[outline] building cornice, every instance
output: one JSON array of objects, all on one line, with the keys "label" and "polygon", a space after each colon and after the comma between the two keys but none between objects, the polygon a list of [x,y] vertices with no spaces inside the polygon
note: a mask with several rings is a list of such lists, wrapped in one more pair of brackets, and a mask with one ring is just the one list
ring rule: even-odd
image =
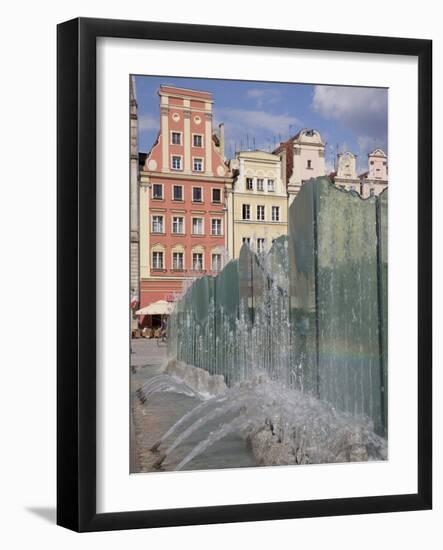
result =
[{"label": "building cornice", "polygon": [[210,176],[203,174],[202,175],[171,172],[150,172],[142,170],[140,173],[141,178],[144,178],[147,184],[151,178],[167,179],[171,179],[185,181],[189,181],[189,180],[201,182],[222,183],[228,184],[232,182],[233,178],[225,176],[224,177],[214,176]]}]

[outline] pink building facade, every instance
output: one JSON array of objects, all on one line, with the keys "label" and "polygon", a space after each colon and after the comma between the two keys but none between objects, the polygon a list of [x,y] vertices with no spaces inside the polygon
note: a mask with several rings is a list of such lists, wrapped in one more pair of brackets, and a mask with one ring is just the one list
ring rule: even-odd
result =
[{"label": "pink building facade", "polygon": [[222,268],[226,254],[227,231],[225,201],[225,187],[232,183],[224,160],[223,127],[217,137],[213,130],[213,101],[210,93],[167,86],[161,86],[159,90],[160,104],[160,129],[157,140],[148,154],[140,177],[140,306],[144,307],[159,300],[172,300],[175,294],[182,291],[183,281],[218,271]]}]

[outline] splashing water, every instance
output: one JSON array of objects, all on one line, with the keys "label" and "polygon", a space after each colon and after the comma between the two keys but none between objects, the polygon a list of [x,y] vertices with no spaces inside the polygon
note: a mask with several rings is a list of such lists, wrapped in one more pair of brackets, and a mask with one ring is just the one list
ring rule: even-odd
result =
[{"label": "splashing water", "polygon": [[137,390],[137,395],[144,403],[151,394],[164,391],[169,392],[181,393],[199,399],[203,399],[203,396],[183,381],[171,376],[167,374],[162,374],[155,376]]},{"label": "splashing water", "polygon": [[[232,388],[224,394],[199,405],[183,417],[165,433],[161,440],[154,445],[153,449],[158,450],[169,438],[173,440],[157,462],[158,466],[178,452],[182,444],[194,433],[198,431],[205,432],[204,427],[215,422],[215,427],[184,456],[175,460],[174,470],[183,469],[187,464],[215,443],[231,433],[236,433],[248,438],[255,450],[258,461],[263,464],[288,463],[294,464],[343,462],[353,460],[376,460],[385,459],[387,451],[386,441],[375,433],[369,420],[364,418],[337,411],[329,405],[299,391],[289,389],[262,376]],[[266,438],[267,455],[260,446]],[[272,442],[272,450],[268,447]],[[286,457],[282,462],[282,455]]]}]

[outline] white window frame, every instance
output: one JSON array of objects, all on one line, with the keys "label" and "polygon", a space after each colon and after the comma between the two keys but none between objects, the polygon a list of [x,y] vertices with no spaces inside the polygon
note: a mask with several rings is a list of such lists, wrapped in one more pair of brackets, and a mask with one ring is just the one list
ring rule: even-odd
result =
[{"label": "white window frame", "polygon": [[[265,205],[261,205],[257,204],[256,207],[256,220],[259,221],[265,221],[266,217],[266,209]],[[262,208],[263,210],[263,216],[261,219],[259,216],[259,208]]]},{"label": "white window frame", "polygon": [[[192,191],[191,202],[199,204],[202,204],[204,201],[204,188],[201,186],[192,186]],[[200,201],[194,200],[194,189],[200,189],[201,191],[201,199]]]},{"label": "white window frame", "polygon": [[251,243],[251,237],[242,237],[242,244],[246,243],[246,245],[247,243],[249,247]]},{"label": "white window frame", "polygon": [[[205,228],[204,217],[192,217],[192,235],[200,235],[204,236],[205,234]],[[201,224],[202,232],[200,233],[195,233],[194,230],[194,220],[201,220],[202,223]]]},{"label": "white window frame", "polygon": [[[201,272],[205,270],[204,264],[205,260],[205,256],[204,252],[196,251],[192,250],[191,252],[192,256],[191,255],[192,267],[192,271],[199,272]],[[194,254],[200,254],[202,258],[201,266],[199,270],[195,269],[194,266]]]},{"label": "white window frame", "polygon": [[[271,218],[272,222],[279,222],[280,220],[280,206],[272,206],[271,209]],[[279,218],[275,219],[276,217],[274,213],[278,213],[278,217]]]},{"label": "white window frame", "polygon": [[[261,253],[265,251],[266,245],[266,240],[264,237],[261,237],[257,238],[257,252]],[[260,251],[259,242],[262,242],[263,247]]]},{"label": "white window frame", "polygon": [[[267,178],[267,191],[270,192],[275,192],[275,180],[271,178]],[[270,185],[270,182],[272,182],[272,185]]]},{"label": "white window frame", "polygon": [[[179,271],[183,271],[186,269],[185,266],[185,254],[183,250],[176,250],[172,249],[171,254],[171,265],[173,270]],[[174,264],[174,254],[181,254],[182,256],[182,267],[175,267]]]},{"label": "white window frame", "polygon": [[[220,272],[222,269],[222,265],[223,261],[222,258],[222,254],[219,252],[211,252],[211,270],[214,272]],[[214,269],[214,256],[218,256],[220,259],[220,263],[218,269]]]},{"label": "white window frame", "polygon": [[[159,270],[160,269],[165,269],[165,251],[163,250],[152,250],[151,260],[152,262],[152,268],[155,269]],[[162,263],[161,267],[159,267],[155,265],[154,256],[156,254],[162,254]]]},{"label": "white window frame", "polygon": [[[171,218],[171,233],[175,235],[184,235],[185,233],[185,217],[182,215],[175,215],[173,214]],[[181,232],[175,232],[174,229],[174,219],[176,218],[180,218],[182,221],[182,227],[183,231]]]},{"label": "white window frame", "polygon": [[[170,132],[170,145],[181,146],[183,146],[183,133],[182,131],[172,130]],[[177,143],[179,144],[173,142],[173,134],[177,134],[180,135],[180,143]],[[178,155],[173,155],[176,156]]]},{"label": "white window frame", "polygon": [[[250,204],[246,203],[242,203],[242,220],[249,221],[251,220],[251,211]],[[248,214],[249,212],[249,217],[246,218],[244,215],[244,208],[246,205],[249,209]]]},{"label": "white window frame", "polygon": [[[246,177],[245,180],[246,185],[245,186],[247,191],[253,191],[254,189],[254,178],[252,177]],[[248,181],[249,179],[251,182],[251,186],[249,189],[248,184],[249,186]]]},{"label": "white window frame", "polygon": [[[192,157],[192,171],[195,172],[200,173],[204,172],[205,168],[204,167],[204,158],[202,157]],[[194,164],[196,160],[200,160],[201,162],[201,170],[196,170],[195,168],[195,164]]]},{"label": "white window frame", "polygon": [[[257,191],[262,192],[264,191],[264,178],[257,178]],[[259,183],[259,182],[261,182],[260,186]]]},{"label": "white window frame", "polygon": [[[174,184],[172,185],[171,196],[171,200],[175,202],[184,202],[184,186],[182,185]],[[182,198],[180,199],[175,199],[174,196],[174,188],[176,187],[180,187],[182,191],[181,196],[182,194]]]},{"label": "white window frame", "polygon": [[[211,219],[211,235],[214,236],[222,236],[223,234],[223,222],[222,218],[216,217],[212,218]],[[218,233],[214,233],[213,230],[213,222],[215,221],[219,221],[220,223],[220,232]]]},{"label": "white window frame", "polygon": [[[212,189],[211,187],[211,203],[216,204],[222,204],[223,191],[222,189],[217,187],[213,187]],[[220,201],[214,201],[213,192],[214,190],[218,190],[220,193]]]},{"label": "white window frame", "polygon": [[[151,192],[151,196],[152,200],[164,200],[164,184],[162,183],[153,183],[152,185]],[[162,194],[161,197],[155,197],[154,194],[154,186],[155,186],[157,185],[161,186],[162,190]]]},{"label": "white window frame", "polygon": [[[203,149],[204,147],[204,135],[202,134],[196,133],[192,133],[192,146],[195,148]],[[194,144],[194,137],[197,136],[201,138],[201,145],[199,146]]]},{"label": "white window frame", "polygon": [[[165,232],[165,216],[162,214],[152,214],[151,217],[151,232],[155,234],[164,234]],[[162,231],[155,231],[154,228],[154,218],[161,218],[162,222],[161,223]]]},{"label": "white window frame", "polygon": [[[183,155],[171,154],[170,157],[170,169],[176,171],[182,171],[183,169]],[[173,159],[175,158],[179,158],[180,160],[180,168],[174,168],[173,163]]]}]

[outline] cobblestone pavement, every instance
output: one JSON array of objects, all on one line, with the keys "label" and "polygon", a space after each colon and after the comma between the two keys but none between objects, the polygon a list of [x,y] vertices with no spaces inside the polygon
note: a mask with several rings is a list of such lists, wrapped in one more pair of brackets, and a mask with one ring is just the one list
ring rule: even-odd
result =
[{"label": "cobblestone pavement", "polygon": [[[194,408],[199,401],[186,395],[169,392],[162,392],[151,395],[145,403],[141,402],[136,393],[139,388],[152,377],[160,373],[167,357],[167,349],[164,343],[157,344],[154,339],[132,339],[131,348],[131,472],[148,472],[154,470],[158,455],[149,450],[167,430],[180,418],[187,412]],[[231,435],[218,442],[209,449],[191,461],[186,468],[195,470],[199,469],[256,466],[255,462],[243,439],[236,435]],[[173,469],[177,462],[205,437],[214,426],[208,425],[205,430],[199,431],[184,444],[180,446],[181,456],[171,458],[163,464],[164,469]]]},{"label": "cobblestone pavement", "polygon": [[131,340],[131,358],[130,362],[131,366],[131,448],[130,452],[131,462],[130,467],[132,472],[136,472],[141,471],[141,459],[140,446],[138,442],[141,438],[135,435],[141,431],[136,426],[141,424],[140,418],[143,414],[143,409],[136,395],[137,389],[151,377],[159,373],[167,355],[166,343],[158,343],[153,339],[140,338]]}]

